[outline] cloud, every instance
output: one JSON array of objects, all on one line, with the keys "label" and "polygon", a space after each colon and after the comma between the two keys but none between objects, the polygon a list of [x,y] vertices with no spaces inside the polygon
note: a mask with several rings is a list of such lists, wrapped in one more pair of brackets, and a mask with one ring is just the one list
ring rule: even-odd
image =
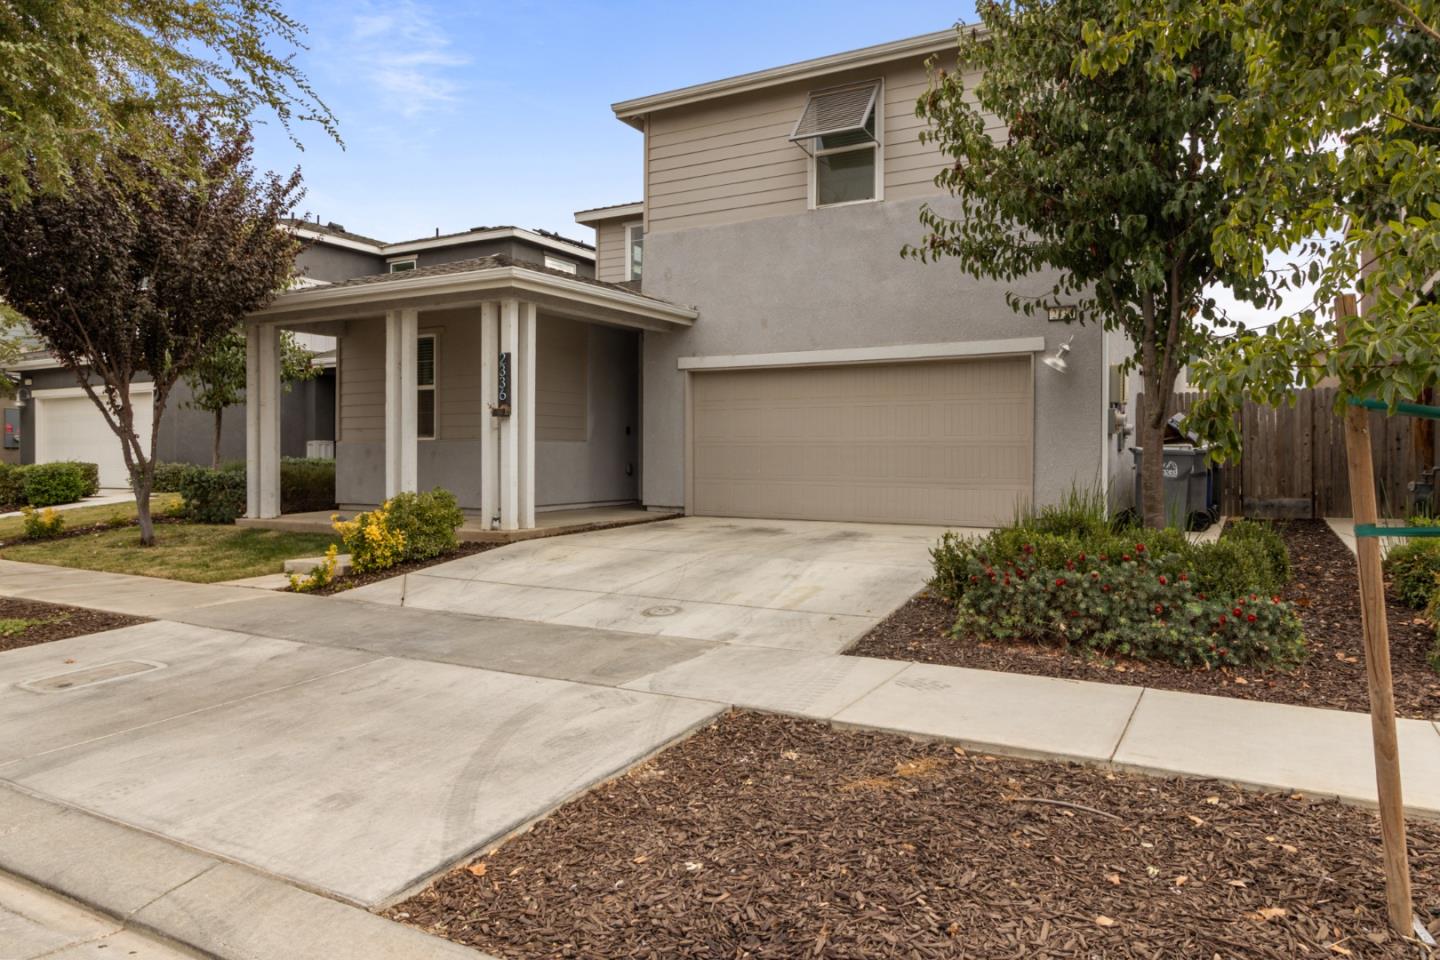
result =
[{"label": "cloud", "polygon": [[382,105],[408,118],[441,109],[459,99],[460,85],[453,77],[454,69],[468,65],[469,58],[450,49],[450,38],[428,9],[410,0],[399,0],[377,10],[368,4],[351,18],[350,53],[358,73],[377,88]]}]

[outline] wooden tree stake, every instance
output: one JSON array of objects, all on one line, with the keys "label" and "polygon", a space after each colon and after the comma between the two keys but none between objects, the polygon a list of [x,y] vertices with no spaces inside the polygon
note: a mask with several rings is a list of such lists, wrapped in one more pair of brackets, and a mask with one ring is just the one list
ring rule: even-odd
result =
[{"label": "wooden tree stake", "polygon": [[[1378,537],[1357,537],[1360,600],[1383,850],[1388,918],[1395,933],[1408,937],[1415,933],[1402,795],[1401,773],[1381,557],[1381,543]],[[1374,524],[1378,521],[1368,410],[1350,405],[1345,412],[1345,434],[1352,512],[1355,525]],[[1347,319],[1357,314],[1353,295],[1344,295],[1336,304],[1342,338]]]}]

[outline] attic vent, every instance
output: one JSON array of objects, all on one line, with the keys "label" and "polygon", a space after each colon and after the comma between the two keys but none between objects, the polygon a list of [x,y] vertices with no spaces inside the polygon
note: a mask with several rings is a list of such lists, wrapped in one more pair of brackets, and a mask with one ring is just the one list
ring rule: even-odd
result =
[{"label": "attic vent", "polygon": [[842,140],[847,143],[874,142],[874,115],[879,83],[871,82],[862,85],[828,89],[810,93],[804,110],[789,139],[807,149],[813,149],[816,141],[821,147],[841,145],[830,141]]},{"label": "attic vent", "polygon": [[341,224],[331,221],[326,224],[327,228],[335,231],[344,232],[346,228]]}]

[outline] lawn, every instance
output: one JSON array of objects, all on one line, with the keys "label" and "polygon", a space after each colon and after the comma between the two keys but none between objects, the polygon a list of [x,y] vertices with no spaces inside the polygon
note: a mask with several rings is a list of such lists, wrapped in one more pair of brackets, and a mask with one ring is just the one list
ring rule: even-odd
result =
[{"label": "lawn", "polygon": [[[72,529],[99,524],[127,522],[135,518],[136,513],[134,503],[122,503],[77,508],[57,511],[64,517],[67,528]],[[151,499],[152,514],[160,517],[179,508],[181,498],[176,494],[155,494]],[[23,517],[0,518],[0,542],[19,537],[23,532]]]},{"label": "lawn", "polygon": [[[168,522],[157,525],[155,546],[141,546],[134,525],[100,530],[49,541],[23,542],[0,549],[3,559],[199,582],[215,582],[281,572],[283,560],[321,554],[337,539],[330,535],[260,530],[228,526]],[[81,526],[78,516],[85,510],[67,512],[67,527]],[[88,521],[99,522],[103,516]]]}]

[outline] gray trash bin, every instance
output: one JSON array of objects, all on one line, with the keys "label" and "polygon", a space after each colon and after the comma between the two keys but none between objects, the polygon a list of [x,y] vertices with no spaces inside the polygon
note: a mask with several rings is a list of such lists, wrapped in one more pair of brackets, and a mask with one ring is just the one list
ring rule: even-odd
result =
[{"label": "gray trash bin", "polygon": [[[1208,457],[1210,447],[1206,445],[1166,444],[1163,448],[1163,466],[1165,514],[1167,524],[1174,525],[1193,530],[1203,529],[1217,518],[1212,469]],[[1144,515],[1142,487],[1139,476],[1143,461],[1144,447],[1131,447],[1137,475],[1134,486],[1136,511]]]}]

